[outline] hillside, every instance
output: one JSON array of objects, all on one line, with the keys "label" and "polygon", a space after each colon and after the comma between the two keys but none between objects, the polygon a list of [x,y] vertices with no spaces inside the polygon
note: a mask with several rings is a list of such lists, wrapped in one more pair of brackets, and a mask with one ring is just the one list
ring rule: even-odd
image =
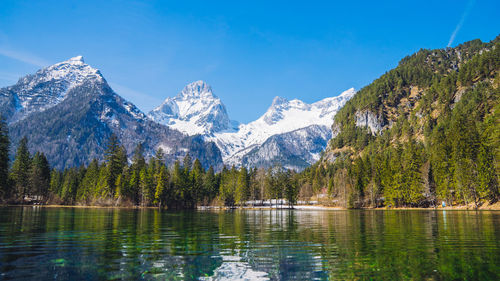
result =
[{"label": "hillside", "polygon": [[350,207],[391,205],[396,206],[429,206],[445,200],[449,204],[478,204],[485,200],[497,201],[499,195],[498,188],[500,157],[500,107],[499,102],[500,88],[500,38],[487,43],[476,40],[464,43],[454,48],[431,50],[422,50],[401,60],[399,65],[359,91],[336,115],[332,128],[334,137],[330,142],[321,160],[302,174],[303,181],[309,183],[314,194],[327,190],[335,201]]}]

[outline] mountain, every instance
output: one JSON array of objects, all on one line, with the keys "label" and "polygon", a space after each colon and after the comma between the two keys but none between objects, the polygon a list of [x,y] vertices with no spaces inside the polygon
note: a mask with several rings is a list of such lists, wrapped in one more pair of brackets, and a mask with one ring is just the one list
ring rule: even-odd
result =
[{"label": "mountain", "polygon": [[[151,119],[157,122],[179,130],[189,135],[202,135],[206,140],[215,142],[221,151],[225,165],[239,165],[266,167],[279,163],[285,166],[301,170],[319,159],[319,152],[326,147],[327,142],[331,136],[330,127],[333,121],[333,116],[355,93],[355,89],[349,89],[337,97],[327,98],[312,104],[308,104],[296,99],[289,101],[280,97],[275,98],[266,113],[256,120],[247,124],[240,124],[236,126],[237,122],[230,121],[225,107],[221,100],[213,94],[211,87],[203,81],[196,81],[186,86],[176,97],[168,98],[158,107],[148,114]],[[270,150],[271,144],[276,148],[272,154],[264,152]],[[302,144],[298,140],[308,142]]]},{"label": "mountain", "polygon": [[40,70],[34,74],[21,78],[15,85],[0,89],[0,109],[7,120],[11,139],[15,145],[24,136],[28,136],[30,149],[44,152],[52,165],[59,168],[75,166],[88,163],[93,158],[102,159],[107,140],[115,133],[130,155],[138,143],[143,143],[146,156],[150,158],[159,147],[165,150],[167,162],[171,163],[176,159],[182,157],[188,152],[195,158],[199,159],[206,168],[210,165],[220,168],[222,164],[220,152],[213,143],[205,142],[202,138],[195,136],[187,136],[178,131],[152,121],[131,103],[123,99],[112,90],[100,72],[85,63],[82,57],[78,56]]},{"label": "mountain", "polygon": [[[244,163],[249,166],[253,163],[260,163],[259,166],[268,167],[276,163],[278,159],[293,159],[287,156],[292,155],[301,159],[300,161],[292,160],[296,163],[300,162],[304,164],[299,165],[301,169],[309,165],[319,158],[315,147],[307,155],[303,154],[303,145],[289,138],[292,135],[298,136],[300,131],[306,139],[314,139],[319,138],[323,139],[324,144],[323,149],[326,147],[326,143],[332,135],[323,133],[330,127],[333,122],[333,118],[338,110],[355,94],[355,90],[352,88],[335,97],[327,98],[311,104],[308,104],[296,99],[290,101],[281,97],[276,97],[269,108],[260,118],[247,124],[241,124],[236,132],[223,132],[215,133],[213,137],[206,138],[215,142],[221,151],[226,164],[237,165]],[[273,139],[282,139],[280,150],[282,153],[274,157],[266,156],[270,159],[265,160],[264,159],[259,160],[255,159],[256,152],[271,136],[277,136]],[[316,130],[312,129],[304,129],[313,125],[317,125]],[[251,151],[254,156],[249,157],[244,156]],[[294,135],[289,133],[296,131]],[[287,165],[290,163],[281,163]],[[283,142],[287,142],[286,146]],[[253,161],[249,160],[252,157]]]},{"label": "mountain", "polygon": [[499,199],[500,158],[500,36],[487,44],[475,39],[452,48],[429,50],[425,49],[402,59],[396,68],[389,71],[361,90],[338,111],[332,128],[333,136],[321,160],[305,170],[304,175],[313,180],[313,192],[319,192],[327,186],[331,196],[351,207],[386,205],[399,206],[429,206],[445,200],[449,204],[478,204],[483,200],[495,201]]},{"label": "mountain", "polygon": [[325,149],[329,139],[333,136],[331,130],[328,126],[316,125],[311,125],[307,127],[284,133],[270,136],[265,142],[260,145],[252,146],[235,154],[231,159],[239,159],[242,165],[249,167],[269,167],[275,165],[280,165],[288,169],[301,170],[309,166],[320,159],[321,152]]},{"label": "mountain", "polygon": [[214,95],[210,86],[201,80],[188,84],[176,97],[166,99],[161,105],[150,112],[148,117],[157,122],[163,124],[191,135],[201,134],[205,135],[224,130],[229,129],[231,124],[224,105],[218,97]]}]

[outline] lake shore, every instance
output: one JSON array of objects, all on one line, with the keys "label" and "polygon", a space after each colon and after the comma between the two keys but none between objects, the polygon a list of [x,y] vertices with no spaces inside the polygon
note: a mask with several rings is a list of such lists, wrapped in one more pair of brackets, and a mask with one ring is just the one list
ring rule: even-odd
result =
[{"label": "lake shore", "polygon": [[[150,206],[107,206],[85,205],[56,205],[52,204],[48,205],[37,205],[21,204],[17,205],[13,204],[3,204],[2,206],[16,206],[54,208],[74,208],[107,209],[158,209],[158,207]],[[399,207],[359,208],[362,210],[433,210],[476,210],[473,204],[467,205],[448,206],[444,207],[440,206],[432,207]],[[227,210],[232,209],[255,210],[266,210],[285,209],[289,209],[287,205],[279,206],[246,206],[242,207],[238,206],[232,208],[228,207],[214,206],[199,206],[197,210]],[[346,208],[337,206],[312,205],[294,205],[292,209],[299,210],[350,210]],[[492,204],[486,203],[482,204],[477,210],[485,210],[500,211],[500,201]]]}]

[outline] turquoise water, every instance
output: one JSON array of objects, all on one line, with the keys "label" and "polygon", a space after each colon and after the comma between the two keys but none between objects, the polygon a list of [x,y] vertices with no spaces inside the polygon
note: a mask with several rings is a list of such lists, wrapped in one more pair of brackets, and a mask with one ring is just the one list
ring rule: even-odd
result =
[{"label": "turquoise water", "polygon": [[173,212],[153,210],[18,207],[1,207],[0,212],[0,279],[7,280],[122,280],[235,280],[247,278],[251,280],[319,280],[356,279],[395,280],[400,279],[429,280],[500,280],[500,211],[450,211],[416,210],[409,211],[359,210],[348,211],[274,210],[200,211]]}]

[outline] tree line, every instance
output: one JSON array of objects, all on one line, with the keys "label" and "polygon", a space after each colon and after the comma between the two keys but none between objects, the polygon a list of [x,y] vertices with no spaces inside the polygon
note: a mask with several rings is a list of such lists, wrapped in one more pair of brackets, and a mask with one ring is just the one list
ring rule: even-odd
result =
[{"label": "tree line", "polygon": [[188,209],[203,205],[243,206],[250,200],[255,205],[269,199],[286,198],[289,205],[293,205],[297,201],[298,188],[295,179],[297,173],[278,167],[268,169],[226,168],[217,173],[212,166],[205,170],[200,161],[187,154],[182,161],[178,160],[170,167],[166,167],[163,150],[159,148],[153,157],[146,161],[142,144],[137,145],[130,160],[116,136],[112,135],[107,144],[103,161],[93,160],[86,166],[68,168],[62,171],[51,168],[44,154],[37,151],[33,156],[28,149],[28,138],[24,138],[19,142],[14,161],[10,164],[9,153],[10,142],[7,125],[3,119],[0,123],[0,200],[9,203],[26,203],[30,201],[46,204],[117,206],[154,206],[172,209]]}]

